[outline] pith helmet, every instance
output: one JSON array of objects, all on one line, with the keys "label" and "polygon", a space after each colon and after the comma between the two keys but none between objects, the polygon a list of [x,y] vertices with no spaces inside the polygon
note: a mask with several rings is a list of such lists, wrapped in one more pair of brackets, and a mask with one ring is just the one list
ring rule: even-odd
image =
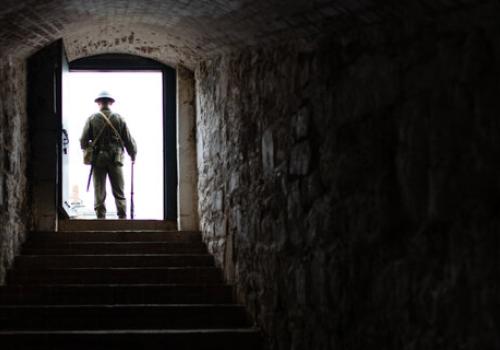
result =
[{"label": "pith helmet", "polygon": [[106,99],[111,100],[113,103],[115,100],[110,93],[106,91],[103,91],[96,97],[95,102],[98,102],[99,100]]}]

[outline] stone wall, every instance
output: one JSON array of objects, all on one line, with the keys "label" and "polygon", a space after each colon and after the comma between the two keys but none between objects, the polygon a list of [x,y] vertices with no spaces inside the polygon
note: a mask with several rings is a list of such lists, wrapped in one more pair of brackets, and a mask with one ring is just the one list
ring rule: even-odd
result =
[{"label": "stone wall", "polygon": [[5,57],[0,64],[0,192],[0,284],[4,282],[6,268],[9,267],[25,236],[28,220],[26,216],[27,210],[27,182],[26,177],[27,155],[26,137],[27,133],[25,98],[26,91],[25,80],[25,64]]},{"label": "stone wall", "polygon": [[201,229],[206,243],[224,268],[227,279],[237,284],[238,294],[268,336],[272,349],[492,349],[500,347],[498,310],[500,270],[500,39],[499,5],[448,14],[421,22],[405,21],[346,29],[339,34],[309,44],[293,43],[275,47],[249,49],[207,60],[197,68],[197,135]]}]

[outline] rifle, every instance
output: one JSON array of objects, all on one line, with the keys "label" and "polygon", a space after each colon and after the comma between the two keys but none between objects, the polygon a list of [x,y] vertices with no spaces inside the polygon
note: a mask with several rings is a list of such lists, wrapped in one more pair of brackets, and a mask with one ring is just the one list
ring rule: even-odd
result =
[{"label": "rifle", "polygon": [[95,163],[95,159],[97,154],[99,151],[99,150],[97,147],[93,149],[92,156],[91,166],[88,178],[86,191],[89,192],[90,185],[92,176]]},{"label": "rifle", "polygon": [[130,215],[131,219],[134,219],[134,209],[135,211],[134,204],[134,167],[135,161],[132,161],[131,164],[131,206]]},{"label": "rifle", "polygon": [[89,192],[90,185],[92,176],[93,170],[94,165],[93,162],[92,162],[88,178],[87,184],[86,191]]}]

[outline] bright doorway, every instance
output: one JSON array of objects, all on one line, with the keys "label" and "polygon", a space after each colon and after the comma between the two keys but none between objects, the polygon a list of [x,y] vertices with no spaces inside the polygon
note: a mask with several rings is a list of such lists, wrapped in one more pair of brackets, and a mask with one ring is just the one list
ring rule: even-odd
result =
[{"label": "bright doorway", "polygon": [[[164,146],[163,75],[162,71],[150,71],[124,72],[70,71],[65,78],[63,89],[63,125],[67,132],[69,145],[62,153],[67,152],[67,161],[63,163],[63,192],[67,191],[68,196],[64,205],[71,218],[82,219],[92,219],[96,217],[93,208],[93,186],[92,182],[88,193],[86,190],[90,167],[83,164],[79,140],[86,120],[89,116],[98,111],[94,99],[101,90],[109,91],[116,99],[111,110],[121,115],[125,120],[133,137],[136,141],[138,149],[134,172],[134,187],[135,219],[155,219],[162,220],[164,216]],[[125,188],[127,199],[128,215],[130,211],[131,162],[127,154],[124,166]],[[108,180],[106,204],[108,218],[116,218],[116,208]]]}]

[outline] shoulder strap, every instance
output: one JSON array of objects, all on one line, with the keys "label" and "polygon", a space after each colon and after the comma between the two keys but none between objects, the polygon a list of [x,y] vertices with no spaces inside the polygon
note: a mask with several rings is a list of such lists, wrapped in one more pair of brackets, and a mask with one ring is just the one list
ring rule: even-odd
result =
[{"label": "shoulder strap", "polygon": [[98,134],[92,142],[93,145],[97,145],[96,144],[100,137],[103,133],[106,126],[102,127]]},{"label": "shoulder strap", "polygon": [[113,124],[111,122],[107,116],[102,112],[101,111],[99,112],[103,117],[104,119],[107,123],[112,129],[116,135],[119,139],[122,146],[124,145],[124,143],[121,136],[120,135]]}]

